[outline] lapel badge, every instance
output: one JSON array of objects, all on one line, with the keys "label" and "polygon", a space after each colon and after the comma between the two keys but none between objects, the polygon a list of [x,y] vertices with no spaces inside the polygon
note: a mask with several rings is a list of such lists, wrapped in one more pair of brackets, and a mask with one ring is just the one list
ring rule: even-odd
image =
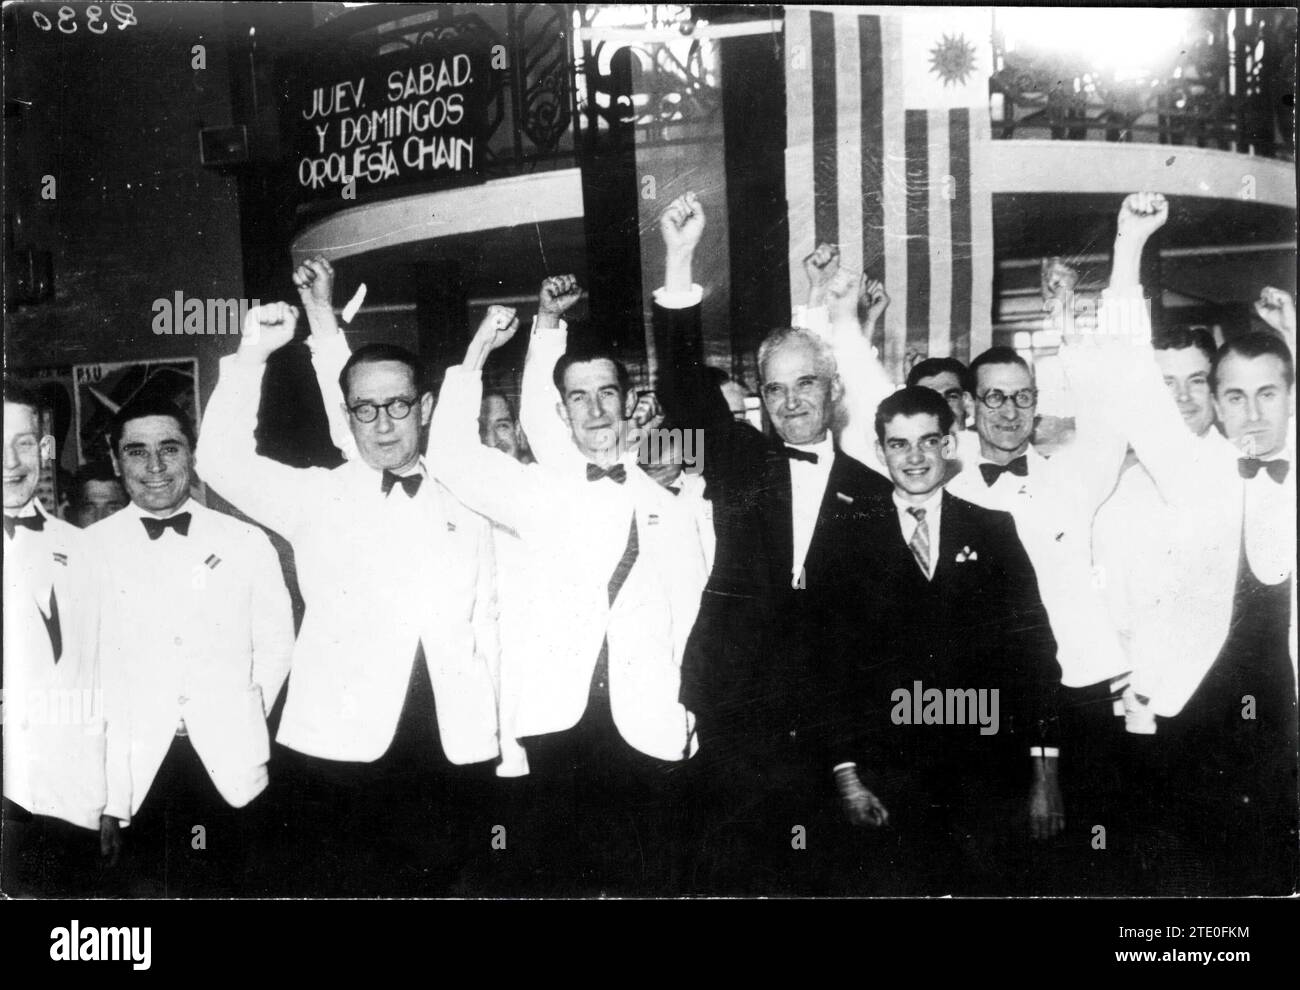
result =
[{"label": "lapel badge", "polygon": [[59,552],[55,552],[52,554],[54,562],[63,566],[67,567],[67,554]]},{"label": "lapel badge", "polygon": [[647,517],[647,525],[657,525],[659,521],[659,516],[654,513],[650,513]]},{"label": "lapel badge", "polygon": [[456,532],[456,526],[453,522],[449,520],[446,525],[449,532]]},{"label": "lapel badge", "polygon": [[215,554],[210,554],[205,560],[204,562],[208,568],[214,570],[223,560]]},{"label": "lapel badge", "polygon": [[973,561],[978,560],[978,553],[967,546],[964,546],[961,551],[957,554],[955,559],[957,563],[962,563],[968,561]]},{"label": "lapel badge", "polygon": [[847,504],[851,505],[855,502],[853,498],[841,492],[836,491],[836,497]]}]

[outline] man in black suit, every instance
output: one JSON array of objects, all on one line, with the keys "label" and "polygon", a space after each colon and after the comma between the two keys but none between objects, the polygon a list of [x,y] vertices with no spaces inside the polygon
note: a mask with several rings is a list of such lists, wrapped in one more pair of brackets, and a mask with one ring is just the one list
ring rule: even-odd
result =
[{"label": "man in black suit", "polygon": [[[684,656],[682,703],[696,714],[700,746],[700,828],[696,835],[705,849],[696,880],[719,893],[813,893],[821,889],[817,866],[829,844],[820,824],[837,812],[830,776],[825,772],[824,733],[827,705],[810,620],[812,600],[826,592],[826,575],[849,566],[833,564],[837,555],[861,555],[863,549],[826,539],[827,523],[889,486],[883,478],[838,450],[829,428],[843,389],[831,351],[816,334],[789,328],[772,332],[759,350],[760,394],[778,436],[768,437],[734,418],[704,365],[700,323],[701,290],[692,280],[692,258],[704,226],[704,210],[690,193],[668,206],[660,223],[668,255],[665,286],[656,293],[654,316],[661,402],[678,428],[699,431],[707,499],[712,503],[717,555]],[[833,619],[843,624],[857,619],[847,615]]]},{"label": "man in black suit", "polygon": [[[894,482],[893,493],[869,498],[854,515],[838,518],[827,535],[838,543],[873,549],[872,560],[840,558],[845,567],[830,574],[824,647],[833,686],[829,761],[848,821],[872,831],[854,844],[869,854],[846,884],[855,893],[1030,893],[1036,881],[1026,838],[1049,839],[1064,825],[1057,773],[1055,697],[1060,675],[1053,639],[1032,567],[1009,514],[980,508],[943,491],[947,460],[955,455],[951,409],[940,394],[912,385],[881,402],[875,418],[877,453]],[[837,619],[852,614],[851,625]]]}]

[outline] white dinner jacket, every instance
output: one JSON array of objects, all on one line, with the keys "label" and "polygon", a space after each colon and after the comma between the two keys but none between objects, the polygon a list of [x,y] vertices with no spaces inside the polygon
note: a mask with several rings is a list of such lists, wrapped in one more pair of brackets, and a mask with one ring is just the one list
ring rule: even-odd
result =
[{"label": "white dinner jacket", "polygon": [[1117,429],[1124,429],[1143,467],[1148,471],[1172,517],[1178,542],[1170,546],[1165,562],[1155,568],[1159,606],[1148,609],[1130,636],[1129,651],[1134,658],[1132,685],[1137,694],[1150,698],[1153,712],[1166,718],[1179,714],[1216,659],[1228,635],[1241,556],[1242,527],[1247,485],[1268,499],[1250,518],[1265,530],[1251,542],[1264,551],[1262,558],[1249,560],[1258,579],[1273,585],[1291,576],[1290,655],[1296,664],[1295,507],[1295,463],[1281,486],[1262,476],[1249,484],[1239,477],[1236,461],[1242,454],[1221,436],[1196,437],[1187,428],[1169,395],[1150,345],[1150,325],[1140,286],[1126,293],[1106,289],[1099,314],[1103,340],[1114,340],[1127,358],[1110,362],[1112,373],[1103,405]]},{"label": "white dinner jacket", "polygon": [[193,746],[221,796],[235,808],[247,804],[267,786],[269,747],[266,719],[288,673],[293,641],[292,610],[277,554],[266,535],[249,524],[188,500],[178,511],[191,514],[187,536],[168,529],[151,541],[141,519],[154,518],[133,504],[85,531],[96,555],[100,582],[99,650],[104,682],[107,723],[107,813],[127,823],[143,804],[182,720]]},{"label": "white dinner jacket", "polygon": [[[525,374],[520,416],[539,464],[529,467],[479,442],[477,426],[482,387],[480,374],[458,366],[448,369],[430,433],[430,455],[434,472],[466,504],[517,533],[527,547],[527,574],[512,605],[521,610],[519,622],[534,633],[533,649],[503,654],[501,715],[503,737],[518,739],[565,730],[577,724],[586,709],[591,679],[603,639],[608,635],[610,705],[615,726],[631,747],[662,760],[683,760],[695,751],[694,718],[679,702],[681,659],[707,575],[695,520],[688,510],[636,467],[634,451],[623,456],[627,482],[587,481],[584,460],[570,442],[548,436],[535,415],[540,404],[553,420],[556,395],[549,373],[565,344],[564,330],[535,331]],[[638,528],[639,555],[611,610],[607,585],[624,551],[633,514]]]},{"label": "white dinner jacket", "polygon": [[[45,520],[42,532],[18,528],[13,538],[0,535],[4,548],[3,651],[4,677],[3,738],[3,795],[31,813],[55,817],[81,827],[97,829],[105,803],[103,698],[95,653],[95,581],[85,533],[46,512],[37,501],[35,511]],[[56,641],[61,646],[57,659],[53,653]]]},{"label": "white dinner jacket", "polygon": [[256,454],[255,432],[264,366],[232,355],[222,358],[219,382],[206,410],[198,448],[199,468],[205,480],[230,502],[292,543],[305,612],[295,649],[287,699],[277,741],[299,752],[330,760],[372,762],[385,754],[396,732],[418,646],[422,642],[434,693],[442,748],[455,765],[486,761],[498,757],[497,708],[498,648],[490,525],[428,479],[411,500],[397,487],[387,497],[381,491],[381,473],[358,459],[334,469],[296,469]]}]

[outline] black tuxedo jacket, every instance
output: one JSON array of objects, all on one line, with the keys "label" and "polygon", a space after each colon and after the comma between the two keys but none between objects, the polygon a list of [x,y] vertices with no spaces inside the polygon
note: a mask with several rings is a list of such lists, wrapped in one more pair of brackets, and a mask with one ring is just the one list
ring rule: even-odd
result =
[{"label": "black tuxedo jacket", "polygon": [[[812,602],[827,591],[828,577],[872,557],[869,549],[830,535],[832,522],[850,520],[870,497],[889,491],[889,485],[876,473],[837,450],[799,587],[792,587],[793,530],[790,461],[781,442],[735,420],[703,363],[699,307],[672,311],[655,306],[654,322],[660,366],[659,395],[672,426],[703,431],[703,472],[717,540],[715,562],[684,657],[681,701],[697,716],[702,754],[709,760],[753,762],[772,757],[774,745],[817,755],[814,761],[829,783],[823,758],[828,709],[824,655],[818,655],[816,623],[851,624],[855,617],[813,609]],[[846,526],[842,531],[853,540],[866,531]]]},{"label": "black tuxedo jacket", "polygon": [[[1029,746],[1057,744],[1056,696],[1060,677],[1055,641],[1039,593],[1036,576],[1009,514],[975,506],[944,491],[934,576],[927,580],[905,542],[893,497],[874,497],[853,519],[841,519],[829,537],[876,549],[874,561],[839,559],[850,566],[826,576],[833,588],[825,603],[827,611],[853,614],[855,622],[828,626],[824,647],[834,691],[829,753],[832,764],[855,761],[864,779],[887,806],[901,794],[916,794],[957,784],[1014,785],[1028,782]],[[999,690],[997,734],[981,736],[978,724],[953,725],[899,724],[905,715],[915,717],[918,680],[922,691],[956,689]],[[906,699],[893,693],[906,688]]]}]

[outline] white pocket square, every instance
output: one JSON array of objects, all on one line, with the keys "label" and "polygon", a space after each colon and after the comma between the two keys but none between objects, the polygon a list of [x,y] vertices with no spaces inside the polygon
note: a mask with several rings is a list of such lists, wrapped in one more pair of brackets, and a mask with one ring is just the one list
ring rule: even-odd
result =
[{"label": "white pocket square", "polygon": [[974,561],[978,559],[978,555],[976,551],[972,550],[968,546],[964,546],[961,551],[957,554],[955,559],[957,563],[969,561]]}]

